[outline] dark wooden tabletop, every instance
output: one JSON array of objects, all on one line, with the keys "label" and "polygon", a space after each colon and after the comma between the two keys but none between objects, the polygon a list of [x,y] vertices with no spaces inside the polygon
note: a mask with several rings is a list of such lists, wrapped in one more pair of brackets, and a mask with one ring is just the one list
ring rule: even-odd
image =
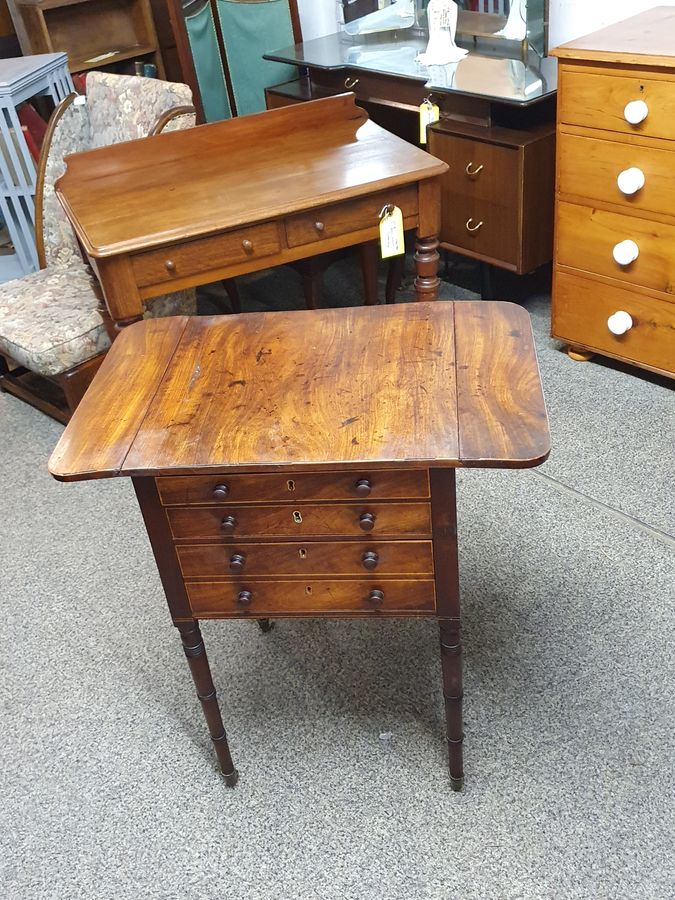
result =
[{"label": "dark wooden tabletop", "polygon": [[369,193],[438,176],[446,171],[448,165],[369,121],[366,111],[354,105],[354,94],[346,94],[170,133],[110,146],[67,157],[67,172],[58,180],[56,190],[87,253],[96,259],[214,233],[363,195],[365,188]]},{"label": "dark wooden tabletop", "polygon": [[418,465],[439,466],[530,467],[545,460],[549,452],[549,433],[529,318],[523,308],[504,302],[442,302],[252,314],[215,317],[176,317],[145,320],[121,331],[50,459],[50,472],[59,480],[201,471],[271,471],[277,469],[332,469]]}]

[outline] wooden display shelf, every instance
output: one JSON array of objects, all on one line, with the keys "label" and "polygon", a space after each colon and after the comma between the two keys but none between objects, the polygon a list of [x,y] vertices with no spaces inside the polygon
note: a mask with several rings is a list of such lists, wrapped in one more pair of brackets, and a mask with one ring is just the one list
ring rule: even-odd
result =
[{"label": "wooden display shelf", "polygon": [[137,57],[150,55],[156,53],[156,48],[151,45],[136,45],[124,48],[117,50],[103,52],[94,57],[80,58],[74,57],[69,60],[69,69],[72,73],[76,73],[100,67],[109,65]]}]

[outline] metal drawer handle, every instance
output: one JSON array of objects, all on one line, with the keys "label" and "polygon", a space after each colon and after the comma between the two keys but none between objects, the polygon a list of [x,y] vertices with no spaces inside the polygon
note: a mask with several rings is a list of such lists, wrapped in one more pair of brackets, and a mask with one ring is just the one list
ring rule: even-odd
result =
[{"label": "metal drawer handle", "polygon": [[355,87],[359,82],[359,78],[347,76],[344,82],[344,86],[348,91]]},{"label": "metal drawer handle", "polygon": [[470,161],[467,165],[465,169],[466,175],[473,178],[478,176],[483,169],[485,164],[481,164],[474,168],[473,169],[474,164]]},{"label": "metal drawer handle", "polygon": [[473,222],[473,218],[469,218],[466,223],[466,230],[470,233],[474,233],[478,231],[483,225],[483,221],[480,221],[474,225]]}]

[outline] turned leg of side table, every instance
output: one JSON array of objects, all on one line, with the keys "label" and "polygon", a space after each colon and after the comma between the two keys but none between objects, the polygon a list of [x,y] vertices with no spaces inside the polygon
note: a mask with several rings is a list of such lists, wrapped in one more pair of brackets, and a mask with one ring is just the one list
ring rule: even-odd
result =
[{"label": "turned leg of side table", "polygon": [[462,656],[459,620],[439,620],[443,685],[450,773],[452,790],[458,791],[462,789],[464,780],[463,765],[462,664]]},{"label": "turned leg of side table", "polygon": [[438,275],[438,268],[440,257],[438,252],[439,242],[437,235],[428,237],[420,237],[416,239],[414,259],[416,268],[415,289],[417,301],[438,300],[438,289],[440,282]]},{"label": "turned leg of side table", "polygon": [[194,620],[190,622],[175,623],[180,633],[185,654],[189,664],[192,676],[208,727],[224,780],[228,786],[234,787],[238,779],[238,774],[233,764],[212,678],[203,640],[198,622]]}]

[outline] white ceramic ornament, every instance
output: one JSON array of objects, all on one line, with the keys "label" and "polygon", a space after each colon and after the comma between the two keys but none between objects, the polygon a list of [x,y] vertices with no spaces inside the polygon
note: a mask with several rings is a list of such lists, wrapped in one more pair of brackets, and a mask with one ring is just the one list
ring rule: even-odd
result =
[{"label": "white ceramic ornament", "polygon": [[458,7],[454,0],[430,0],[427,10],[427,17],[429,33],[429,39],[426,51],[417,57],[417,61],[426,66],[443,65],[457,62],[468,55],[468,51],[458,47],[455,42],[458,14]]}]

